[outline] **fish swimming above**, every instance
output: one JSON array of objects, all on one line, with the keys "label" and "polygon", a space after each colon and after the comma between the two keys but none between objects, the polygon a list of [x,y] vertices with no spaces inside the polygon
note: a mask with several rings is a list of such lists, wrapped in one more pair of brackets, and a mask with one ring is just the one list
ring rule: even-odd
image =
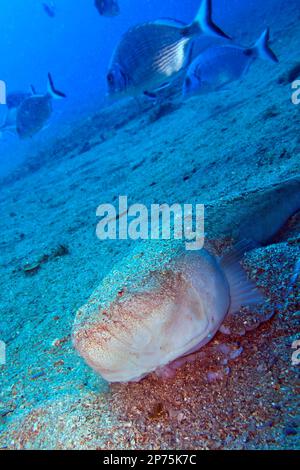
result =
[{"label": "fish swimming above", "polygon": [[30,97],[34,94],[36,94],[33,86],[31,86],[31,93],[29,92],[18,91],[9,93],[7,96],[6,101],[5,111],[2,116],[0,128],[1,133],[0,135],[1,137],[6,133],[16,134],[16,122],[17,110],[18,108],[24,100]]},{"label": "fish swimming above", "polygon": [[120,8],[117,0],[95,0],[95,5],[97,9],[101,16],[110,17],[114,17],[119,15],[120,13]]},{"label": "fish swimming above", "polygon": [[33,95],[23,101],[17,110],[16,125],[17,132],[20,138],[23,139],[31,137],[40,131],[51,116],[53,110],[52,107],[52,100],[66,98],[65,94],[55,89],[51,75],[48,73],[48,92],[44,95]]},{"label": "fish swimming above", "polygon": [[54,18],[56,15],[56,7],[54,3],[55,2],[48,0],[50,1],[44,2],[42,4],[43,8],[45,12],[50,18]]},{"label": "fish swimming above", "polygon": [[166,19],[146,23],[135,26],[124,34],[112,57],[107,76],[108,93],[110,97],[116,98],[124,96],[137,96],[141,94],[150,94],[169,85],[188,64],[190,56],[190,50],[194,38],[200,35],[228,38],[226,34],[212,22],[212,0],[202,0],[199,11],[194,21],[188,26],[179,21]]},{"label": "fish swimming above", "polygon": [[[232,235],[231,218],[242,236],[251,227],[256,238],[254,244],[241,242],[220,258],[205,249],[197,252],[185,251],[180,244],[174,241],[144,242],[123,259],[101,283],[89,300],[77,313],[72,334],[74,346],[87,363],[109,382],[121,382],[138,381],[154,370],[159,376],[187,360],[212,339],[227,317],[239,312],[241,306],[248,306],[264,302],[264,296],[247,277],[239,262],[245,254],[260,242],[266,243],[287,219],[300,209],[300,177],[270,187],[266,192],[251,193],[243,206],[236,211],[230,204],[227,208],[228,218],[225,227],[219,209],[211,212],[208,237],[221,230],[220,239]],[[246,221],[247,208],[250,214]]]},{"label": "fish swimming above", "polygon": [[228,84],[241,78],[248,72],[251,65],[259,58],[275,62],[279,62],[269,45],[269,30],[267,29],[261,36],[252,48],[245,48],[232,45],[222,45],[213,47],[208,49],[199,55],[189,66],[183,87],[183,96],[199,93],[203,93],[220,90]]},{"label": "fish swimming above", "polygon": [[10,93],[7,95],[6,104],[8,108],[9,109],[18,108],[23,101],[33,95],[31,94],[33,93],[25,92],[24,92],[19,91]]}]

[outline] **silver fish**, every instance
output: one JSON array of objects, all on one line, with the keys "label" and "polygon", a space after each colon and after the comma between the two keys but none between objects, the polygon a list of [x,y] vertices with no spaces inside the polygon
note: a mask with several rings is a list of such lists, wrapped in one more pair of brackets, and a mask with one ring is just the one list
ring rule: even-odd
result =
[{"label": "silver fish", "polygon": [[143,93],[150,94],[154,91],[167,86],[188,64],[190,48],[194,38],[200,35],[229,38],[212,20],[212,0],[202,0],[199,11],[193,23],[189,25],[185,25],[181,22],[173,20],[159,20],[135,26],[126,33],[122,38],[113,55],[107,76],[108,92],[110,97],[135,96]]},{"label": "silver fish", "polygon": [[65,94],[55,89],[51,75],[48,73],[48,92],[44,95],[33,95],[23,101],[17,110],[16,121],[16,126],[17,132],[20,138],[23,139],[31,137],[40,131],[52,114],[52,99],[61,99],[66,97]]},{"label": "silver fish", "polygon": [[254,61],[258,58],[269,60],[273,62],[279,62],[269,45],[269,30],[267,29],[261,36],[252,48],[246,48],[229,45],[216,46],[208,49],[197,57],[189,66],[183,87],[183,96],[198,93],[204,93],[218,90],[230,83],[239,79],[245,75]]},{"label": "silver fish", "polygon": [[120,8],[117,0],[95,0],[95,5],[101,16],[111,17],[118,16],[120,13]]}]

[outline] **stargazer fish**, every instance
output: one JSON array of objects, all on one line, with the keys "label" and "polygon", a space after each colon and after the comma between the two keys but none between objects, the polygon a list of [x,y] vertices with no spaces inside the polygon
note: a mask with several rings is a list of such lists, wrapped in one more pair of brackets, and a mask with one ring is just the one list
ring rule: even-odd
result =
[{"label": "stargazer fish", "polygon": [[[154,371],[159,375],[168,375],[169,371],[192,359],[197,351],[213,338],[227,316],[239,312],[240,307],[263,302],[263,295],[247,277],[239,262],[244,254],[252,246],[241,242],[220,258],[205,249],[198,252],[188,252],[184,250],[180,241],[145,241],[124,258],[101,283],[89,300],[77,313],[72,335],[75,348],[88,364],[109,382],[124,382],[137,381]],[[220,233],[220,237],[236,236],[243,237],[245,233],[256,238],[254,243],[267,243],[291,215],[300,210],[300,176],[286,181],[236,199],[235,203],[229,202],[225,218],[219,207],[209,209],[207,229],[209,234]]]},{"label": "stargazer fish", "polygon": [[[107,305],[100,306],[98,311],[86,317],[87,312],[93,310],[93,300],[79,311],[73,336],[75,347],[90,366],[110,382],[121,382],[136,381],[155,371],[159,373],[179,358],[189,355],[198,350],[213,338],[227,315],[238,311],[241,305],[262,302],[263,296],[248,279],[238,262],[243,250],[226,256],[219,260],[205,249],[197,253],[178,250],[169,262],[156,269],[151,270],[145,278],[138,276],[131,286],[124,285],[119,295]],[[115,280],[110,275],[103,283],[103,287],[116,281],[117,273],[114,269]]]},{"label": "stargazer fish", "polygon": [[248,72],[250,67],[256,59],[260,58],[274,62],[279,62],[276,56],[269,46],[269,30],[267,29],[261,36],[254,46],[249,48],[245,48],[231,45],[222,45],[213,47],[200,54],[191,64],[188,69],[183,88],[183,96],[198,93],[202,93],[219,90],[228,84],[241,78]]},{"label": "stargazer fish", "polygon": [[51,75],[48,73],[48,92],[44,95],[34,95],[29,97],[23,101],[17,110],[16,125],[17,132],[20,138],[23,139],[31,137],[41,130],[52,114],[52,99],[61,99],[66,97],[66,95],[55,88]]},{"label": "stargazer fish", "polygon": [[212,0],[202,0],[199,11],[194,21],[189,25],[183,25],[180,21],[170,20],[159,20],[138,25],[134,27],[124,34],[113,55],[107,75],[108,92],[110,97],[135,96],[145,93],[151,95],[158,89],[166,87],[188,64],[190,47],[194,38],[200,35],[228,38],[226,34],[212,22]]}]

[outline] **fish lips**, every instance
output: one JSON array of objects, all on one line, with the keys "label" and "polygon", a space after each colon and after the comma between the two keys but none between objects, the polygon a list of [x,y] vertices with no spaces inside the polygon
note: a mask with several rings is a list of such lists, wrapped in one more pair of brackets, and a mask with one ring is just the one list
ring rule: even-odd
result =
[{"label": "fish lips", "polygon": [[208,336],[210,325],[197,291],[191,286],[186,278],[177,273],[166,273],[163,277],[165,281],[159,278],[162,283],[158,289],[148,290],[143,293],[131,294],[126,298],[113,302],[108,311],[94,310],[89,313],[89,305],[78,312],[73,335],[73,343],[76,349],[87,363],[91,367],[105,379],[110,382],[128,382],[137,381],[149,374],[183,356],[196,348],[204,336]]},{"label": "fish lips", "polygon": [[[105,330],[103,330],[96,325],[90,327],[86,327],[73,333],[72,338],[73,345],[79,354],[85,361],[96,373],[101,375],[105,380],[111,383],[125,383],[134,381],[138,381],[147,374],[143,374],[140,370],[137,374],[133,374],[132,369],[129,368],[128,360],[125,353],[122,354],[122,359],[117,357],[115,362],[112,358],[115,354],[115,348],[111,348],[110,344],[113,339],[111,335],[105,335]],[[107,347],[104,346],[107,341]],[[133,368],[137,370],[135,366]]]}]

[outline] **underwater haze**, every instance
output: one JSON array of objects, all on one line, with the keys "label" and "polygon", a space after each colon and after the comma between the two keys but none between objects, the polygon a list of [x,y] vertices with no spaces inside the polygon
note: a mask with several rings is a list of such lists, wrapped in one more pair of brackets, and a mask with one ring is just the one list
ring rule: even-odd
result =
[{"label": "underwater haze", "polygon": [[[165,2],[145,0],[142,5],[139,1],[122,1],[121,6],[122,14],[113,18],[101,17],[94,6],[94,1],[77,0],[75,5],[71,0],[55,1],[56,11],[55,17],[48,17],[43,8],[43,2],[38,0],[12,0],[8,2],[4,0],[1,2],[2,30],[2,40],[0,45],[1,61],[1,80],[5,81],[8,93],[18,91],[29,92],[32,84],[40,94],[46,91],[48,71],[52,73],[55,80],[68,96],[68,100],[62,105],[56,106],[51,119],[51,127],[47,134],[41,137],[42,142],[47,138],[52,129],[54,134],[87,112],[94,111],[106,104],[106,75],[111,56],[122,34],[134,24],[159,18],[173,18],[186,22],[192,21],[199,5],[197,0],[182,2],[174,0]],[[222,25],[230,27],[234,21],[234,37],[239,38],[248,33],[252,41],[260,33],[260,29],[249,22],[249,13],[255,9],[255,1],[221,0],[214,0],[214,16]],[[0,174],[6,174],[13,167],[22,161],[31,151],[31,144],[20,145],[10,133],[5,133],[1,147]],[[267,16],[274,13],[274,1],[264,3],[254,15],[261,17],[264,27],[267,22]],[[246,23],[251,24],[251,30],[241,27],[246,18]],[[275,12],[281,12],[276,1]],[[0,109],[0,124],[4,111]],[[13,146],[15,155],[10,155]]]},{"label": "underwater haze", "polygon": [[0,60],[0,206],[2,227],[0,239],[0,450],[96,449],[101,450],[233,450],[299,450],[299,392],[297,386],[300,362],[300,242],[300,15],[299,0],[57,0],[0,0],[1,23]]}]

